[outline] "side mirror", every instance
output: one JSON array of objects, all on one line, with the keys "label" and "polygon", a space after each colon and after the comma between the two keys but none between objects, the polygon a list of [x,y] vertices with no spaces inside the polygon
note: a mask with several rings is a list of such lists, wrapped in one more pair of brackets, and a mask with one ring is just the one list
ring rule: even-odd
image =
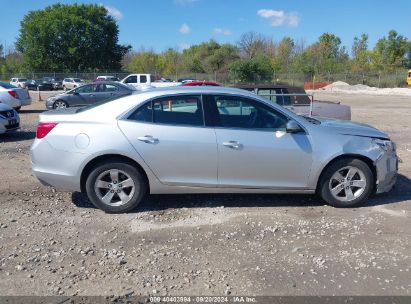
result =
[{"label": "side mirror", "polygon": [[293,133],[306,132],[302,128],[297,122],[293,120],[289,120],[286,125],[286,132],[289,133]]}]

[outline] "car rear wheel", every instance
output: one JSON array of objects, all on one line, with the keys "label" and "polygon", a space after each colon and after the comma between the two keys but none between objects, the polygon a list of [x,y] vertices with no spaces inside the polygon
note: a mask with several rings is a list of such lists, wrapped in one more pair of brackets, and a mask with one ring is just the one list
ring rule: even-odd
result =
[{"label": "car rear wheel", "polygon": [[358,159],[349,158],[338,160],[331,164],[323,173],[319,186],[321,196],[326,202],[335,207],[352,207],[360,204],[366,201],[371,194],[374,188],[374,176],[371,169],[364,161]]},{"label": "car rear wheel", "polygon": [[86,189],[88,197],[94,206],[109,213],[121,213],[130,211],[136,208],[146,194],[146,182],[139,170],[130,164],[118,161],[106,161],[96,166],[89,175],[86,181]]},{"label": "car rear wheel", "polygon": [[69,106],[66,102],[61,100],[56,100],[58,101],[55,101],[53,105],[53,109],[57,109],[68,108]]}]

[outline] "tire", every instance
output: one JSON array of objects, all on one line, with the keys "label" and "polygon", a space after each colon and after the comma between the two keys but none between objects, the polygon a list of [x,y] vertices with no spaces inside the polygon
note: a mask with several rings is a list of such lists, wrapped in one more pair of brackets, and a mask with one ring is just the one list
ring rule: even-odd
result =
[{"label": "tire", "polygon": [[68,103],[62,100],[56,100],[53,104],[53,109],[55,109],[60,108],[60,109],[64,108],[68,108],[70,106],[67,104]]},{"label": "tire", "polygon": [[65,85],[63,85],[63,90],[66,91],[67,91],[67,89]]},{"label": "tire", "polygon": [[338,159],[326,168],[321,177],[318,189],[321,196],[329,205],[340,208],[357,206],[365,202],[373,192],[375,183],[375,178],[371,169],[364,161],[353,158]]},{"label": "tire", "polygon": [[18,113],[21,109],[21,106],[17,107],[15,109]]},{"label": "tire", "polygon": [[97,165],[90,173],[87,178],[85,187],[88,197],[94,206],[108,213],[124,213],[135,209],[143,199],[146,193],[147,186],[145,180],[139,170],[129,163],[113,160],[107,160]]}]

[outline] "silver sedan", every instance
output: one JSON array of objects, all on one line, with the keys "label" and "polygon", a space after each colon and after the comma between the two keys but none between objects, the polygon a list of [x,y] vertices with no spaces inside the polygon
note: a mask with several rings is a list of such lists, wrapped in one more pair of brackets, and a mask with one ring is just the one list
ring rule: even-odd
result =
[{"label": "silver sedan", "polygon": [[63,109],[41,113],[36,138],[31,148],[33,172],[42,183],[66,190],[85,192],[95,206],[109,212],[126,212],[135,208],[147,194],[192,193],[294,193],[318,194],[331,205],[338,207],[349,207],[363,203],[371,194],[389,191],[395,183],[398,167],[395,145],[386,134],[370,126],[351,122],[299,116],[261,97],[243,90],[217,87],[172,87],[139,92],[116,100],[79,109]]}]

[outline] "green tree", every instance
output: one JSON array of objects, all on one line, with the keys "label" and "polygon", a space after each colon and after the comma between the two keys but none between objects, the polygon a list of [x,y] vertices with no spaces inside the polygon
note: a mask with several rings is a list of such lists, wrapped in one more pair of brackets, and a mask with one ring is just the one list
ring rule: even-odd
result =
[{"label": "green tree", "polygon": [[234,46],[230,44],[224,44],[218,47],[208,58],[208,62],[213,72],[219,71],[226,68],[230,63],[239,58],[238,51],[238,49]]},{"label": "green tree", "polygon": [[370,64],[370,54],[368,50],[368,35],[363,33],[360,38],[354,36],[354,40],[352,48],[352,70],[355,71],[365,71],[369,70]]},{"label": "green tree", "polygon": [[18,39],[16,43],[17,50],[23,54],[25,61],[29,68],[39,71],[49,70],[68,71],[107,70],[119,69],[121,65],[121,59],[131,47],[118,44],[118,28],[117,24],[104,7],[100,5],[91,4],[71,5],[55,4],[44,9],[29,12],[22,20]]},{"label": "green tree", "polygon": [[277,56],[280,67],[283,72],[288,72],[289,68],[292,63],[294,53],[294,49],[295,45],[293,40],[289,37],[286,37],[282,39],[278,45],[277,50]]},{"label": "green tree", "polygon": [[133,53],[131,54],[131,58],[129,63],[127,67],[128,70],[133,72],[136,73],[150,73],[155,74],[159,72],[161,72],[161,66],[159,63],[159,56],[153,51],[149,51],[141,50],[143,51]]},{"label": "green tree", "polygon": [[233,62],[230,66],[230,74],[232,78],[241,82],[251,82],[268,81],[272,79],[273,73],[273,69],[270,58],[264,55],[260,55],[252,58],[241,59]]},{"label": "green tree", "polygon": [[387,69],[392,70],[401,67],[406,66],[407,62],[406,57],[408,44],[407,40],[404,36],[400,35],[395,31],[391,30],[388,34],[388,38],[384,37],[378,40],[374,48],[372,56],[372,64],[374,68],[379,69]]}]

